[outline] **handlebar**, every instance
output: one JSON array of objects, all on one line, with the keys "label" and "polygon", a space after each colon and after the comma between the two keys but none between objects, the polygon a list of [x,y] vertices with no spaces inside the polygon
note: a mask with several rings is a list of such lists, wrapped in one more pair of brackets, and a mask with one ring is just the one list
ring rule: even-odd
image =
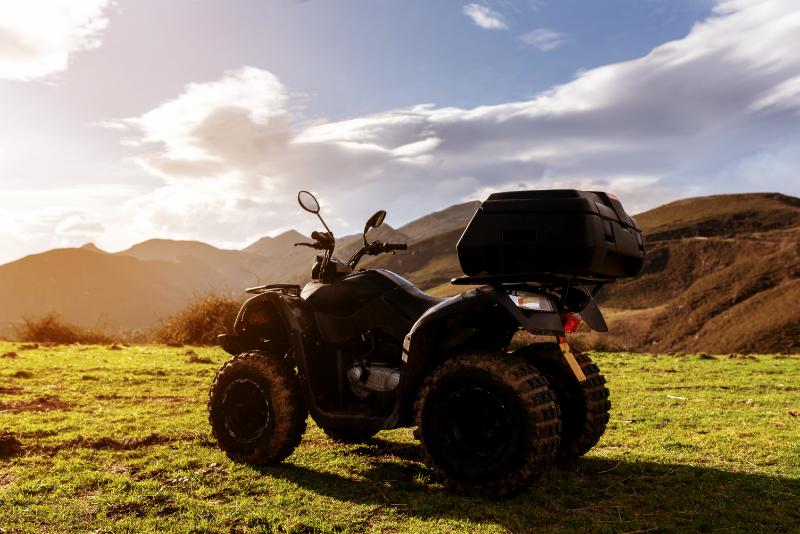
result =
[{"label": "handlebar", "polygon": [[333,250],[334,240],[332,234],[326,232],[312,231],[311,237],[314,241],[314,243],[294,243],[294,246],[304,246],[320,250]]},{"label": "handlebar", "polygon": [[401,250],[407,250],[407,244],[403,243],[402,244],[398,244],[384,243],[383,246],[384,250],[388,251]]}]

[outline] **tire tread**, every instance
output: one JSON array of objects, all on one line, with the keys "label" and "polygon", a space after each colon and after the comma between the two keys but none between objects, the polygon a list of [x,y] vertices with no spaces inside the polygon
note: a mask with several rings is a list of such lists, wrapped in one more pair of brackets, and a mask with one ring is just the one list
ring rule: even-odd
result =
[{"label": "tire tread", "polygon": [[[208,394],[209,421],[213,436],[229,457],[236,461],[264,465],[279,463],[289,456],[300,443],[306,428],[307,411],[297,378],[285,363],[277,357],[260,352],[253,351],[240,354],[233,357],[222,366],[215,376]],[[271,433],[273,437],[264,445],[256,448],[249,454],[226,449],[224,437],[218,433],[226,424],[221,414],[213,409],[216,398],[215,393],[229,373],[240,372],[241,368],[250,372],[259,374],[270,383],[270,399],[275,415],[275,426]]]},{"label": "tire tread", "polygon": [[[476,352],[458,356],[444,362],[425,380],[414,406],[416,417],[415,437],[421,442],[424,462],[445,485],[461,493],[478,493],[486,497],[502,497],[518,492],[532,479],[541,474],[545,467],[553,463],[559,448],[561,426],[559,409],[555,401],[555,394],[550,390],[548,380],[533,366],[521,358],[505,353]],[[428,450],[422,429],[422,417],[426,397],[434,389],[441,378],[460,369],[479,369],[489,373],[517,390],[526,409],[530,429],[525,458],[521,465],[501,479],[478,486],[462,482],[445,471],[434,459]]]}]

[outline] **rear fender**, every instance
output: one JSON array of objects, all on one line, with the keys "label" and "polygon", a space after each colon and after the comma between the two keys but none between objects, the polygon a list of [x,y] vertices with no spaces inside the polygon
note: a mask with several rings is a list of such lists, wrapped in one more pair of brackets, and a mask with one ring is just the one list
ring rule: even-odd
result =
[{"label": "rear fender", "polygon": [[521,328],[535,334],[564,336],[563,327],[558,313],[534,312],[523,311],[514,304],[505,291],[483,286],[450,298],[431,308],[417,320],[404,340],[403,353],[403,369],[400,386],[400,416],[401,424],[410,422],[414,402],[425,378],[437,366],[448,358],[466,350],[502,350],[506,348],[514,333]]},{"label": "rear fender", "polygon": [[603,315],[593,297],[584,308],[580,312],[582,320],[592,329],[599,332],[608,332],[608,327]]}]

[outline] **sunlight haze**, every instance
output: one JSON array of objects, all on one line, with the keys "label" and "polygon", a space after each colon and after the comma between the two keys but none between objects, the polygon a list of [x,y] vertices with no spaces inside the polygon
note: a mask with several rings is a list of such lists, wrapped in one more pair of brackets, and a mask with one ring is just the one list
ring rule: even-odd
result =
[{"label": "sunlight haze", "polygon": [[378,208],[388,209],[387,223],[395,227],[438,209],[507,189],[574,188],[614,192],[633,213],[688,196],[758,191],[800,194],[797,166],[800,161],[800,4],[795,0],[658,0],[482,2],[231,1],[23,0],[0,3],[0,199],[0,264],[53,248],[94,244],[113,252],[154,237],[203,241],[224,248],[241,248],[263,237],[291,229],[310,232],[316,221],[296,207],[296,191],[307,188],[318,195],[334,232],[341,235],[360,231],[366,217]]}]

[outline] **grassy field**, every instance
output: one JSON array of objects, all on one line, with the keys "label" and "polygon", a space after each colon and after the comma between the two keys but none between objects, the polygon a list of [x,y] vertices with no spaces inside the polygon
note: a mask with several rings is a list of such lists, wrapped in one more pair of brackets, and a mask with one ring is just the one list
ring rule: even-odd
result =
[{"label": "grassy field", "polygon": [[[334,444],[313,423],[296,452],[282,465],[263,470],[230,462],[209,437],[204,398],[212,376],[226,357],[220,350],[195,348],[63,346],[35,348],[0,342],[0,356],[13,351],[0,359],[0,439],[0,532],[130,531],[293,532],[507,532],[585,530],[596,532],[733,531],[798,531],[800,527],[800,356],[746,356],[594,354],[611,387],[613,407],[610,428],[596,449],[575,464],[550,469],[529,491],[512,499],[493,502],[450,493],[430,478],[409,429],[381,433],[367,445]],[[15,451],[8,432],[17,437],[23,449]]]}]

